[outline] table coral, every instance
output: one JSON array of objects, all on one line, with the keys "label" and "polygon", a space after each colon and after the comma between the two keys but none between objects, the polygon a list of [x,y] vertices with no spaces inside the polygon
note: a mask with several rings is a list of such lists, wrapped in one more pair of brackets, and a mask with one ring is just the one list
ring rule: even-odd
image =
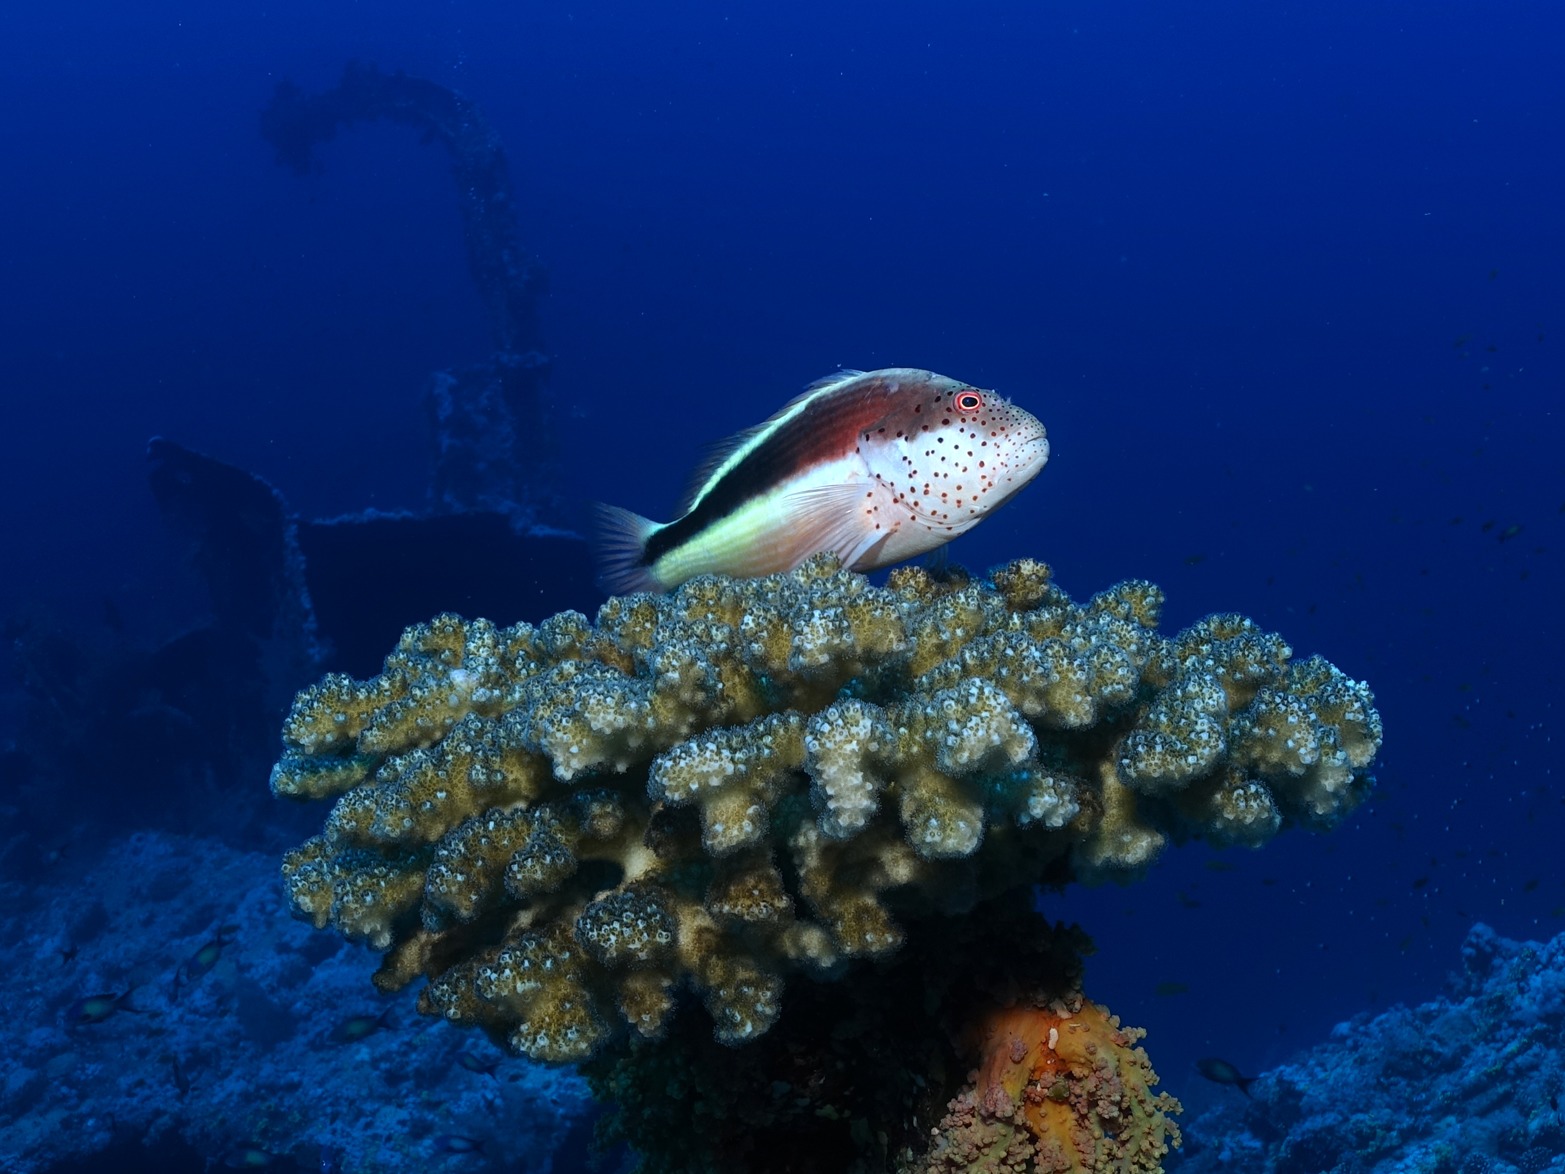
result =
[{"label": "table coral", "polygon": [[753,580],[697,578],[668,595],[611,598],[593,622],[573,611],[510,629],[448,615],[409,629],[374,680],[331,676],[299,695],[283,729],[287,752],[271,778],[277,794],[336,800],[322,833],[287,855],[283,873],[297,914],[386,953],[375,982],[388,990],[425,977],[421,1010],[476,1027],[537,1060],[582,1061],[611,1040],[661,1040],[687,991],[703,1002],[720,1043],[762,1039],[786,1012],[795,979],[838,980],[906,947],[912,920],[928,928],[1032,883],[1135,877],[1173,840],[1261,843],[1290,823],[1325,826],[1339,819],[1365,795],[1382,733],[1368,688],[1317,657],[1296,664],[1286,643],[1239,616],[1213,616],[1170,638],[1156,632],[1163,596],[1152,584],[1133,580],[1076,603],[1037,561],[1015,561],[979,581],[900,568],[881,589],[823,556],[790,573]]}]

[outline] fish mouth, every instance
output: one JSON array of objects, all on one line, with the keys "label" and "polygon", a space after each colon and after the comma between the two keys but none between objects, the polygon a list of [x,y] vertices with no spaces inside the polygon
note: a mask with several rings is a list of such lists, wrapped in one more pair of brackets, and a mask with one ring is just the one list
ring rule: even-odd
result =
[{"label": "fish mouth", "polygon": [[1017,443],[1024,451],[1035,447],[1038,451],[1038,461],[1040,466],[1048,461],[1051,451],[1046,431],[1040,428],[1037,432],[1021,438]]}]

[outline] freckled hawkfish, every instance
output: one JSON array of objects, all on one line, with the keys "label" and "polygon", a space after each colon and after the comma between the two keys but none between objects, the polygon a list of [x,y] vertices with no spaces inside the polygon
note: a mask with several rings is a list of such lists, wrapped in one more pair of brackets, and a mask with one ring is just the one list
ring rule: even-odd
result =
[{"label": "freckled hawkfish", "polygon": [[819,381],[764,422],[720,445],[701,469],[676,521],[661,524],[614,506],[599,506],[601,579],[609,592],[666,591],[697,575],[715,573],[751,578],[791,570],[818,552],[833,552],[849,570],[867,571],[916,557],[966,532],[1020,490],[1042,469],[1050,454],[1045,428],[1035,417],[996,394],[925,370],[897,368],[868,372],[844,371]]}]

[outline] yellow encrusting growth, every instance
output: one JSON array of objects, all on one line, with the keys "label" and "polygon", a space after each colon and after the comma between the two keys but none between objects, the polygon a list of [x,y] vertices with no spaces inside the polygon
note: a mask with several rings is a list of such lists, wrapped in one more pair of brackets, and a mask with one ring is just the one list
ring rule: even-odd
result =
[{"label": "yellow encrusting growth", "polygon": [[1077,604],[1057,587],[1044,563],[1019,560],[979,580],[899,568],[880,589],[822,556],[787,574],[752,580],[698,577],[668,595],[611,598],[593,622],[575,612],[507,628],[447,615],[408,630],[373,681],[331,675],[299,695],[283,729],[287,752],[271,776],[277,794],[334,801],[322,833],[289,854],[283,869],[296,913],[387,953],[376,982],[385,990],[425,977],[422,1010],[481,1028],[537,1060],[578,1061],[620,1032],[657,1039],[686,990],[704,1002],[719,1040],[737,1045],[765,1033],[785,1011],[788,976],[841,977],[857,959],[884,958],[903,945],[908,918],[961,914],[986,898],[1043,880],[1125,878],[1147,867],[1166,843],[1191,838],[1256,845],[1291,823],[1330,824],[1360,801],[1382,733],[1369,690],[1317,657],[1295,664],[1286,643],[1238,616],[1214,616],[1171,638],[1156,632],[1163,596],[1152,584],[1132,580]]},{"label": "yellow encrusting growth", "polygon": [[1125,1027],[1102,1007],[1073,993],[1044,1007],[1023,1003],[993,1012],[984,1025],[977,1069],[933,1131],[929,1152],[910,1174],[1155,1174],[1163,1169],[1162,1160],[1181,1139],[1170,1117],[1182,1107],[1169,1094],[1152,1092],[1159,1081],[1138,1041],[1145,1032]]}]

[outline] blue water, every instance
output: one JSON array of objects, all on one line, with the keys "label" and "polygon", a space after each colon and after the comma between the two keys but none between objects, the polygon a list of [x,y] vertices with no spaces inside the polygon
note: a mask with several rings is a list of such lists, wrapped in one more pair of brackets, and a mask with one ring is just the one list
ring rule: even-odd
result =
[{"label": "blue water", "polygon": [[[1046,422],[1054,457],[1034,485],[951,551],[975,568],[1024,554],[1044,558],[1077,597],[1133,575],[1165,587],[1170,629],[1212,611],[1242,611],[1372,684],[1386,725],[1374,799],[1330,834],[1289,833],[1259,852],[1171,851],[1138,886],[1051,896],[1045,907],[1093,933],[1088,991],[1149,1031],[1154,1060],[1190,1104],[1221,1094],[1188,1076],[1198,1055],[1264,1070],[1354,1012],[1432,995],[1475,919],[1523,939],[1565,930],[1562,676],[1565,582],[1565,89],[1556,77],[1565,13],[1551,2],[1088,4],[681,4],[15,3],[0,12],[0,333],[6,423],[0,430],[0,617],[47,608],[66,625],[99,625],[107,593],[134,633],[167,636],[200,612],[201,595],[145,488],[144,441],[157,432],[263,476],[304,516],[423,506],[428,436],[420,400],[430,372],[490,353],[444,157],[397,125],[353,126],[320,151],[321,171],[301,179],[276,163],[257,122],[279,79],[328,88],[351,58],[431,78],[476,100],[508,149],[523,241],[550,274],[541,328],[555,363],[549,389],[569,500],[604,499],[666,521],[706,443],[760,420],[812,379],[841,367],[923,366],[1006,393]],[[0,720],[16,720],[18,687],[6,681]]]}]

